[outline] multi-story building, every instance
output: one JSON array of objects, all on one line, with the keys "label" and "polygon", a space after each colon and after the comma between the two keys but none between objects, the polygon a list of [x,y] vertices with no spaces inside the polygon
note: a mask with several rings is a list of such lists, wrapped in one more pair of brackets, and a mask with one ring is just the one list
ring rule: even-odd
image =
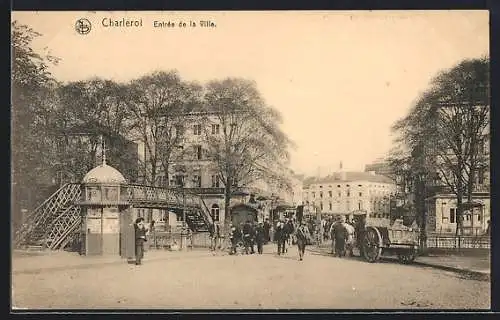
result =
[{"label": "multi-story building", "polygon": [[373,171],[374,172],[378,175],[382,175],[391,178],[393,174],[392,170],[389,164],[385,159],[381,158],[380,158],[378,159],[377,159],[373,162],[369,164],[365,165],[365,172],[369,172]]},{"label": "multi-story building", "polygon": [[[471,204],[468,204],[467,195],[464,193],[463,202],[470,207],[464,207],[463,224],[463,230],[465,235],[482,235],[486,230],[491,217],[490,194],[490,168],[489,166],[490,142],[489,128],[487,128],[478,144],[478,148],[480,164],[475,172]],[[426,199],[426,215],[427,219],[426,228],[428,232],[435,233],[444,233],[455,234],[457,226],[457,197],[443,181],[439,181],[432,195]]]},{"label": "multi-story building", "polygon": [[312,214],[319,212],[324,215],[344,215],[351,220],[353,215],[356,211],[363,211],[369,216],[384,217],[388,217],[390,213],[390,197],[396,192],[396,186],[392,180],[382,175],[378,175],[374,172],[349,172],[341,171],[327,176],[318,178],[312,177],[304,180],[303,193],[303,202],[307,213]]}]

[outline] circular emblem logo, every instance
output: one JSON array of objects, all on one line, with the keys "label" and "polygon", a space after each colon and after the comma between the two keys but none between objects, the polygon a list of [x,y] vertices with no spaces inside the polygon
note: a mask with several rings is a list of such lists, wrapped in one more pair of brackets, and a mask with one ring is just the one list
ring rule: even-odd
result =
[{"label": "circular emblem logo", "polygon": [[78,20],[77,20],[75,25],[75,29],[78,33],[83,35],[88,34],[91,30],[91,23],[88,19],[82,18]]}]

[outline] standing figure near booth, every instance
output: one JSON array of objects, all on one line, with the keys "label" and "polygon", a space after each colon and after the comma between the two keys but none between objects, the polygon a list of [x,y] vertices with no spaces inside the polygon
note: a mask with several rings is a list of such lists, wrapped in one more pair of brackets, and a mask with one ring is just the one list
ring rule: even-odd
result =
[{"label": "standing figure near booth", "polygon": [[147,240],[146,235],[148,229],[145,228],[144,222],[144,218],[141,217],[136,219],[134,226],[135,232],[135,256],[136,260],[135,264],[137,265],[141,265],[142,264],[142,260],[144,256],[144,244]]},{"label": "standing figure near booth", "polygon": [[245,254],[249,254],[249,248],[251,248],[251,254],[254,254],[253,239],[253,235],[254,231],[252,225],[251,225],[249,220],[247,220],[245,224],[243,226],[243,239],[245,250]]},{"label": "standing figure near booth", "polygon": [[264,223],[263,228],[265,239],[264,237],[265,242],[264,243],[266,244],[271,241],[270,233],[271,231],[271,226],[267,217]]},{"label": "standing figure near booth", "polygon": [[241,230],[236,226],[234,226],[231,222],[229,230],[229,238],[231,242],[231,247],[230,254],[236,254],[236,250],[238,242],[239,241],[241,240]]},{"label": "standing figure near booth", "polygon": [[262,222],[260,222],[256,228],[255,233],[255,239],[257,247],[257,252],[260,254],[264,253],[263,252],[263,245],[266,239],[266,237],[264,227]]}]

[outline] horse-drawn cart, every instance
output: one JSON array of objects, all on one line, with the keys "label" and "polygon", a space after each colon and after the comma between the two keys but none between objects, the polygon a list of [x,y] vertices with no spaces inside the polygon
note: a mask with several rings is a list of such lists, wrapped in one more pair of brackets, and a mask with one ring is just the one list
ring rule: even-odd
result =
[{"label": "horse-drawn cart", "polygon": [[397,255],[400,262],[405,264],[413,262],[417,256],[419,243],[419,232],[418,228],[414,228],[403,225],[402,220],[397,219],[391,224],[389,219],[381,218],[369,218],[362,229],[356,236],[357,240],[361,247],[364,258],[369,262],[375,262],[379,260],[382,255]]}]

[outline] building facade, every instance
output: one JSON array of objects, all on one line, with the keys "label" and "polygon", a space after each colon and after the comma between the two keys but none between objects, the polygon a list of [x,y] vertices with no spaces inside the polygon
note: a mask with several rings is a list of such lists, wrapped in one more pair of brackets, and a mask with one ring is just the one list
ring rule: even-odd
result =
[{"label": "building facade", "polygon": [[[463,229],[464,235],[480,235],[485,233],[491,218],[490,193],[490,161],[489,157],[490,151],[490,136],[488,130],[479,141],[478,146],[479,156],[481,160],[479,166],[475,172],[474,179],[471,205],[464,209],[463,218]],[[427,219],[426,228],[428,232],[432,233],[455,234],[457,226],[457,197],[445,184],[443,180],[438,182],[438,186],[436,192],[426,199],[426,215]],[[467,203],[468,199],[466,194],[464,194],[463,203]]]},{"label": "building facade", "polygon": [[390,198],[396,191],[396,186],[392,180],[384,176],[378,175],[374,172],[343,172],[341,171],[325,177],[317,178],[309,178],[304,181],[303,192],[303,201],[307,214],[314,214],[319,212],[323,215],[344,215],[350,219],[356,211],[364,211],[368,216],[377,217],[388,217],[390,213]]}]

